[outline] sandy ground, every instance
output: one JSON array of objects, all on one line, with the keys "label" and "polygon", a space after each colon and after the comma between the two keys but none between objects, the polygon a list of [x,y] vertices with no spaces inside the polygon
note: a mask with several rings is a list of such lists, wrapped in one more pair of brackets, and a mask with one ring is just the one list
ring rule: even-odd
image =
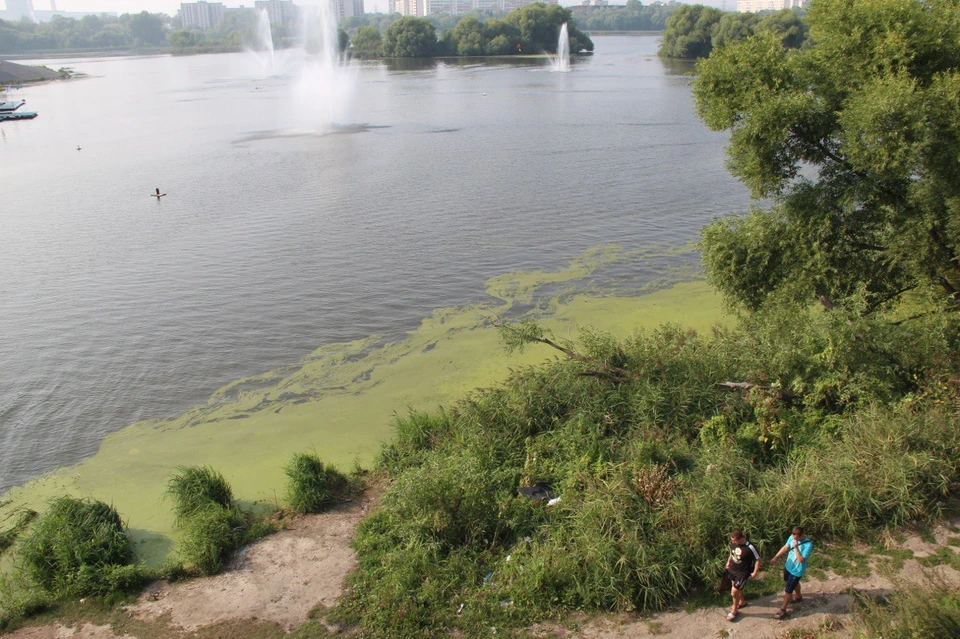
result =
[{"label": "sandy ground", "polygon": [[366,506],[347,505],[320,515],[297,518],[284,530],[244,550],[219,575],[173,584],[159,582],[148,588],[130,612],[144,619],[153,620],[169,613],[170,624],[188,631],[225,620],[251,618],[275,622],[288,629],[304,623],[310,610],[317,605],[332,606],[340,595],[344,576],[355,567],[355,553],[350,547],[354,529],[367,510]]},{"label": "sandy ground", "polygon": [[[315,605],[332,606],[341,593],[345,576],[356,565],[355,555],[349,544],[355,527],[373,505],[375,498],[367,497],[324,514],[294,518],[284,530],[244,550],[217,576],[176,583],[159,582],[151,585],[127,612],[140,620],[166,623],[171,635],[180,635],[221,622],[247,620],[274,622],[289,630],[305,622]],[[699,609],[693,612],[671,611],[643,618],[631,615],[605,615],[562,627],[547,623],[530,629],[532,635],[605,639],[655,636],[679,639],[702,639],[724,637],[745,639],[780,638],[793,630],[829,627],[843,637],[842,620],[849,615],[850,588],[876,595],[924,579],[925,569],[913,558],[897,574],[882,576],[877,570],[868,578],[841,577],[828,572],[825,580],[806,579],[803,588],[804,601],[791,606],[789,616],[781,622],[771,619],[779,604],[779,596],[752,600],[735,623],[726,620],[726,608]],[[129,635],[117,634],[108,626],[87,625],[71,628],[56,625],[21,629],[8,635],[12,639],[134,639]],[[934,532],[937,543],[928,543],[915,536],[897,546],[911,549],[917,558],[930,554],[951,535],[943,525]],[[960,573],[947,566],[933,569],[950,582],[960,585]]]}]

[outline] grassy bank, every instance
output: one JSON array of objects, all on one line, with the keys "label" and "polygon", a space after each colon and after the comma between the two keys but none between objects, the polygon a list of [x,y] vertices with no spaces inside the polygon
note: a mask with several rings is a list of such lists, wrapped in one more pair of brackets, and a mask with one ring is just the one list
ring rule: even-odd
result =
[{"label": "grassy bank", "polygon": [[[340,618],[374,636],[434,636],[456,628],[470,635],[485,635],[491,627],[516,628],[572,610],[653,611],[714,587],[721,573],[729,531],[741,526],[767,557],[776,552],[792,525],[803,524],[816,540],[873,540],[884,531],[936,517],[960,484],[960,420],[957,416],[956,326],[942,317],[895,325],[879,317],[854,322],[822,309],[790,308],[748,318],[735,329],[698,333],[676,325],[641,332],[623,340],[593,331],[568,344],[529,322],[505,329],[505,341],[512,346],[553,343],[567,349],[567,358],[533,367],[518,367],[503,384],[467,396],[438,412],[413,412],[396,420],[395,439],[382,450],[377,464],[393,481],[380,509],[360,525],[356,545],[361,563],[339,608]],[[518,494],[519,487],[547,483],[558,500],[553,506]],[[725,381],[746,382],[749,391],[720,386]]]}]

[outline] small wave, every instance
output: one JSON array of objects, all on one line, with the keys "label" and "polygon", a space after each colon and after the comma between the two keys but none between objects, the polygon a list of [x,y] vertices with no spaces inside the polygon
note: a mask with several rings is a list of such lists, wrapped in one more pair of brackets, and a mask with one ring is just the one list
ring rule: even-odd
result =
[{"label": "small wave", "polygon": [[250,132],[234,140],[232,143],[236,144],[273,139],[298,138],[319,138],[331,135],[354,134],[367,132],[374,129],[389,128],[385,126],[369,125],[365,124],[334,125],[329,129],[281,129]]}]

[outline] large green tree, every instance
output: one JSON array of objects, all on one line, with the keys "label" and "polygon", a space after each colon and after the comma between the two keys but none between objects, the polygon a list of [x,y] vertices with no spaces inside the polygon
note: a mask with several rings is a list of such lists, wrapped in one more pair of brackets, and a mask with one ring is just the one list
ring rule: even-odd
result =
[{"label": "large green tree", "polygon": [[166,40],[165,25],[162,17],[157,14],[151,14],[145,11],[135,14],[125,14],[120,17],[120,24],[126,26],[135,45],[140,46],[154,46],[163,44]]},{"label": "large green tree", "polygon": [[721,16],[720,20],[713,25],[711,32],[711,49],[733,43],[753,35],[757,24],[761,19],[758,14],[750,12],[728,13]]},{"label": "large green tree", "polygon": [[475,56],[484,54],[487,41],[484,31],[484,25],[474,17],[468,16],[459,21],[452,31],[451,35],[457,44],[455,54],[463,56]]},{"label": "large green tree", "polygon": [[[769,13],[762,17],[756,27],[756,31],[770,31],[779,35],[784,45],[788,47],[799,48],[809,43],[808,38],[809,26],[803,19],[801,13],[795,10],[785,9],[780,11]],[[714,42],[714,46],[718,46],[718,42]]]},{"label": "large green tree", "polygon": [[818,0],[807,13],[814,45],[801,50],[785,48],[779,35],[767,31],[721,49],[700,64],[694,90],[698,112],[711,129],[730,131],[729,168],[759,198],[768,198],[773,206],[711,223],[703,232],[704,263],[709,277],[724,294],[748,308],[757,309],[772,298],[842,304],[862,314],[894,305],[908,293],[915,300],[920,293],[951,309],[960,305],[960,5],[954,0]]},{"label": "large green tree", "polygon": [[437,48],[437,38],[435,26],[426,19],[410,17],[404,17],[392,23],[387,29],[383,41],[383,54],[387,57],[426,57],[434,55]]},{"label": "large green tree", "polygon": [[362,26],[357,30],[356,35],[353,39],[353,54],[362,57],[370,57],[379,55],[381,51],[382,41],[382,37],[379,31],[375,27],[369,26]]},{"label": "large green tree", "polygon": [[506,16],[505,20],[519,29],[520,43],[524,53],[556,53],[559,34],[563,23],[567,23],[570,48],[570,52],[593,51],[594,45],[590,38],[575,27],[570,9],[556,5],[548,5],[541,3],[535,3],[513,11]]},{"label": "large green tree", "polygon": [[659,54],[667,57],[686,58],[696,58],[708,56],[712,49],[712,33],[724,14],[721,10],[701,5],[685,5],[676,9],[666,21],[666,28],[661,39]]}]

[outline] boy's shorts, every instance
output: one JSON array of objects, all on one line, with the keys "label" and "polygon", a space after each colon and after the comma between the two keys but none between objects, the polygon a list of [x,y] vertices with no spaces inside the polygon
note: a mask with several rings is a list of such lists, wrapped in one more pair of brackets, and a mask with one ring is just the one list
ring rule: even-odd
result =
[{"label": "boy's shorts", "polygon": [[799,583],[801,579],[801,577],[793,575],[793,574],[786,570],[784,570],[783,576],[785,583],[785,593],[792,594]]}]

